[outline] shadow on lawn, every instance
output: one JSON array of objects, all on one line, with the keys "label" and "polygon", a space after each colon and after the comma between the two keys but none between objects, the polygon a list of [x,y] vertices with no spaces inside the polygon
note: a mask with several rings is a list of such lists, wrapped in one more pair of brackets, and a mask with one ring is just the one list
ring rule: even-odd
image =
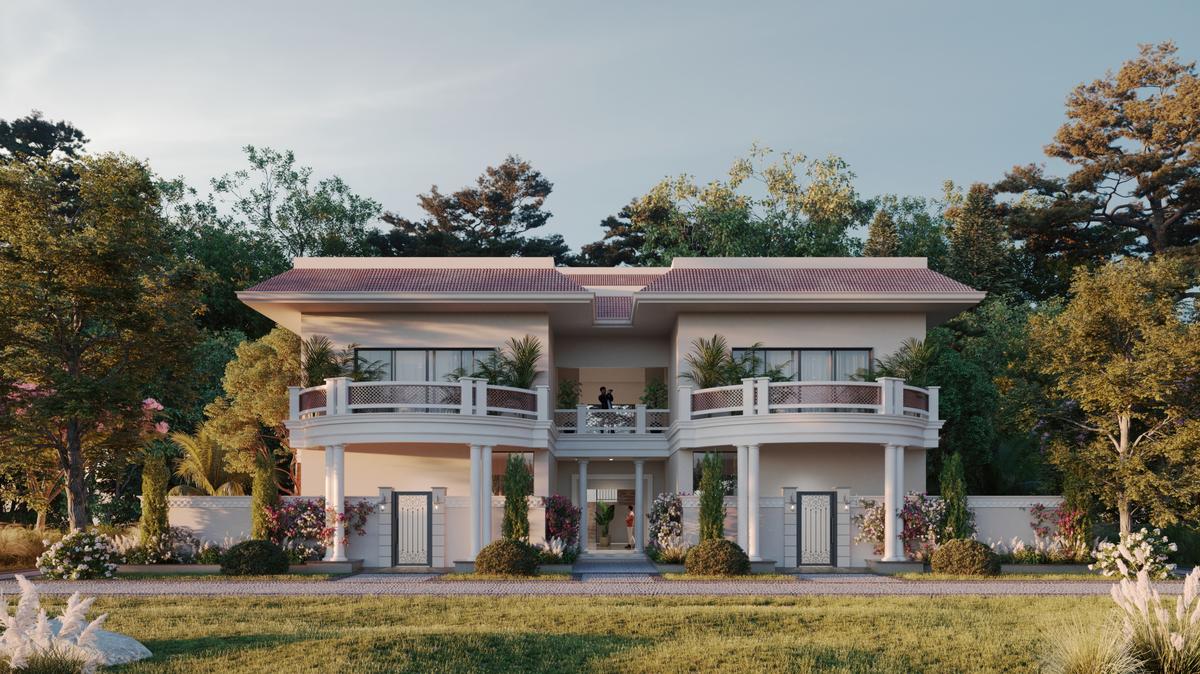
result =
[{"label": "shadow on lawn", "polygon": [[407,635],[399,632],[393,640],[373,640],[368,644],[358,644],[347,664],[350,671],[451,672],[555,672],[596,670],[603,660],[623,651],[652,643],[650,639],[628,637],[616,635],[467,633]]}]

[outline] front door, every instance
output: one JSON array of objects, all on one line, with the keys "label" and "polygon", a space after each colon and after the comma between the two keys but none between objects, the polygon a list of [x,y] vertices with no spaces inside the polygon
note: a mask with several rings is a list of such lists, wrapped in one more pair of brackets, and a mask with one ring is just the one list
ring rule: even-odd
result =
[{"label": "front door", "polygon": [[432,518],[432,492],[393,492],[393,547],[392,562],[393,566],[432,566],[432,548],[431,544]]},{"label": "front door", "polygon": [[797,566],[836,566],[836,492],[797,492]]}]

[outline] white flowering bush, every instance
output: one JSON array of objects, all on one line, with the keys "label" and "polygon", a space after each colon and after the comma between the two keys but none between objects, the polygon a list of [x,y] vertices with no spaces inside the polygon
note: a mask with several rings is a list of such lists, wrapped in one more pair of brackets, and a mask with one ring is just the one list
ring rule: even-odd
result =
[{"label": "white flowering bush", "polygon": [[676,563],[666,561],[666,557],[675,557],[675,555],[663,555],[665,548],[678,548],[682,543],[682,503],[680,495],[675,493],[661,493],[654,500],[649,511],[649,543],[647,547],[647,552],[652,558],[661,563]]},{"label": "white flowering bush", "polygon": [[53,579],[67,579],[74,580],[104,578],[111,578],[115,569],[115,550],[107,537],[96,532],[77,530],[69,533],[48,548],[37,560],[37,566],[45,577]]},{"label": "white flowering bush", "polygon": [[85,616],[95,598],[81,599],[77,593],[70,597],[65,609],[54,624],[40,606],[40,600],[35,586],[20,574],[16,578],[22,593],[13,613],[9,615],[7,598],[0,598],[0,624],[5,628],[0,640],[0,662],[4,661],[13,670],[21,670],[41,660],[67,661],[73,663],[82,671],[91,674],[104,660],[104,654],[98,643],[100,628],[108,614],[102,615],[89,623]]},{"label": "white flowering bush", "polygon": [[1095,560],[1088,569],[1100,571],[1104,576],[1128,579],[1133,579],[1144,571],[1151,580],[1161,580],[1169,577],[1177,565],[1168,562],[1170,554],[1177,551],[1177,545],[1171,541],[1157,528],[1150,532],[1145,528],[1122,537],[1119,543],[1101,542],[1093,554]]},{"label": "white flowering bush", "polygon": [[1125,637],[1128,641],[1129,652],[1141,663],[1143,671],[1182,674],[1200,672],[1200,568],[1196,568],[1186,577],[1183,594],[1175,598],[1175,602],[1164,601],[1150,583],[1151,577],[1145,570],[1136,574],[1136,581],[1125,578],[1112,588],[1111,595],[1121,610]]}]

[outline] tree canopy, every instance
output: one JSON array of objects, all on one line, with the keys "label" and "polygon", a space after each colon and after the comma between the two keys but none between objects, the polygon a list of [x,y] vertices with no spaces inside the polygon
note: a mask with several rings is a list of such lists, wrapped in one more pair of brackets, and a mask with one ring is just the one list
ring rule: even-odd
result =
[{"label": "tree canopy", "polygon": [[34,110],[27,116],[10,121],[0,120],[0,161],[21,161],[53,159],[70,159],[78,157],[83,151],[88,140],[81,131],[68,122],[62,121],[55,122],[45,119],[40,111]]}]

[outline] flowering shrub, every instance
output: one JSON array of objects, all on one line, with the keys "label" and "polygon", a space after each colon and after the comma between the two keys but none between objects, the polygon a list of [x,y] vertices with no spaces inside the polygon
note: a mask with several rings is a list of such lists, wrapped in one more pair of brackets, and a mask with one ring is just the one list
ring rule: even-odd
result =
[{"label": "flowering shrub", "polygon": [[565,541],[559,538],[551,538],[536,546],[539,554],[540,563],[547,564],[569,564],[574,562],[578,553],[576,547],[568,547]]},{"label": "flowering shrub", "polygon": [[23,670],[43,663],[66,664],[70,669],[90,673],[105,662],[104,652],[100,648],[97,640],[99,631],[108,614],[102,615],[89,623],[85,617],[95,598],[82,599],[75,593],[69,598],[65,609],[59,617],[57,632],[51,628],[35,587],[23,575],[17,575],[16,579],[23,592],[12,616],[8,614],[7,600],[0,604],[0,626],[5,627],[0,639],[0,664],[7,660],[6,669]]},{"label": "flowering shrub", "polygon": [[577,548],[579,539],[580,509],[573,505],[569,498],[559,495],[552,495],[545,500],[546,531],[547,539],[558,538],[563,540],[569,548]]},{"label": "flowering shrub", "polygon": [[681,536],[676,536],[657,541],[653,548],[648,548],[648,553],[654,561],[663,564],[677,564],[685,562],[690,546],[686,544]]},{"label": "flowering shrub", "polygon": [[[939,533],[942,529],[946,506],[941,499],[933,499],[925,494],[910,492],[905,498],[900,515],[903,523],[902,538],[906,555],[914,560],[927,560],[939,542]],[[870,500],[861,500],[860,505],[865,511],[852,517],[859,530],[854,539],[856,543],[873,542],[875,555],[882,554],[885,534],[884,507]]]},{"label": "flowering shrub", "polygon": [[107,537],[90,531],[77,530],[71,532],[49,547],[37,560],[37,566],[44,576],[53,579],[68,579],[75,580],[111,577],[115,568],[115,553],[111,543]]},{"label": "flowering shrub", "polygon": [[682,505],[681,498],[678,494],[670,493],[661,493],[653,501],[649,515],[649,536],[648,551],[653,557],[656,551],[682,537]]},{"label": "flowering shrub", "polygon": [[1067,506],[1053,507],[1038,503],[1028,509],[1031,517],[1030,525],[1034,532],[1035,540],[1032,546],[1022,545],[1019,552],[1014,544],[1012,558],[1015,563],[1054,563],[1087,561],[1091,556],[1088,540],[1089,530],[1087,514],[1084,510]]},{"label": "flowering shrub", "polygon": [[1200,569],[1194,569],[1185,580],[1183,594],[1176,598],[1173,612],[1169,599],[1165,606],[1159,594],[1150,584],[1150,576],[1145,570],[1136,574],[1136,581],[1125,578],[1112,588],[1112,597],[1121,610],[1125,636],[1129,644],[1129,652],[1140,661],[1143,671],[1152,672],[1180,673],[1200,671]]},{"label": "flowering shrub", "polygon": [[124,562],[128,564],[188,564],[196,562],[196,555],[201,545],[190,529],[183,527],[170,527],[166,532],[157,536],[150,536],[140,544],[126,549],[123,553]]},{"label": "flowering shrub", "polygon": [[324,498],[285,500],[274,506],[267,506],[264,510],[267,521],[268,539],[283,549],[292,563],[300,563],[307,560],[319,559],[332,542],[334,531],[332,524],[337,517],[345,527],[342,543],[347,543],[350,531],[364,536],[366,523],[370,514],[374,511],[374,505],[370,501],[345,502],[345,513],[339,516],[333,508],[326,509]]},{"label": "flowering shrub", "polygon": [[1128,579],[1136,578],[1140,573],[1145,573],[1150,579],[1159,580],[1169,577],[1176,565],[1168,562],[1169,554],[1178,550],[1176,544],[1169,541],[1160,529],[1149,530],[1142,528],[1141,530],[1122,537],[1119,543],[1101,542],[1094,553],[1095,562],[1089,565],[1090,570],[1099,570],[1104,576]]},{"label": "flowering shrub", "polygon": [[222,545],[211,542],[205,542],[196,550],[195,561],[198,564],[202,564],[211,565],[220,564],[221,557],[226,550]]}]

